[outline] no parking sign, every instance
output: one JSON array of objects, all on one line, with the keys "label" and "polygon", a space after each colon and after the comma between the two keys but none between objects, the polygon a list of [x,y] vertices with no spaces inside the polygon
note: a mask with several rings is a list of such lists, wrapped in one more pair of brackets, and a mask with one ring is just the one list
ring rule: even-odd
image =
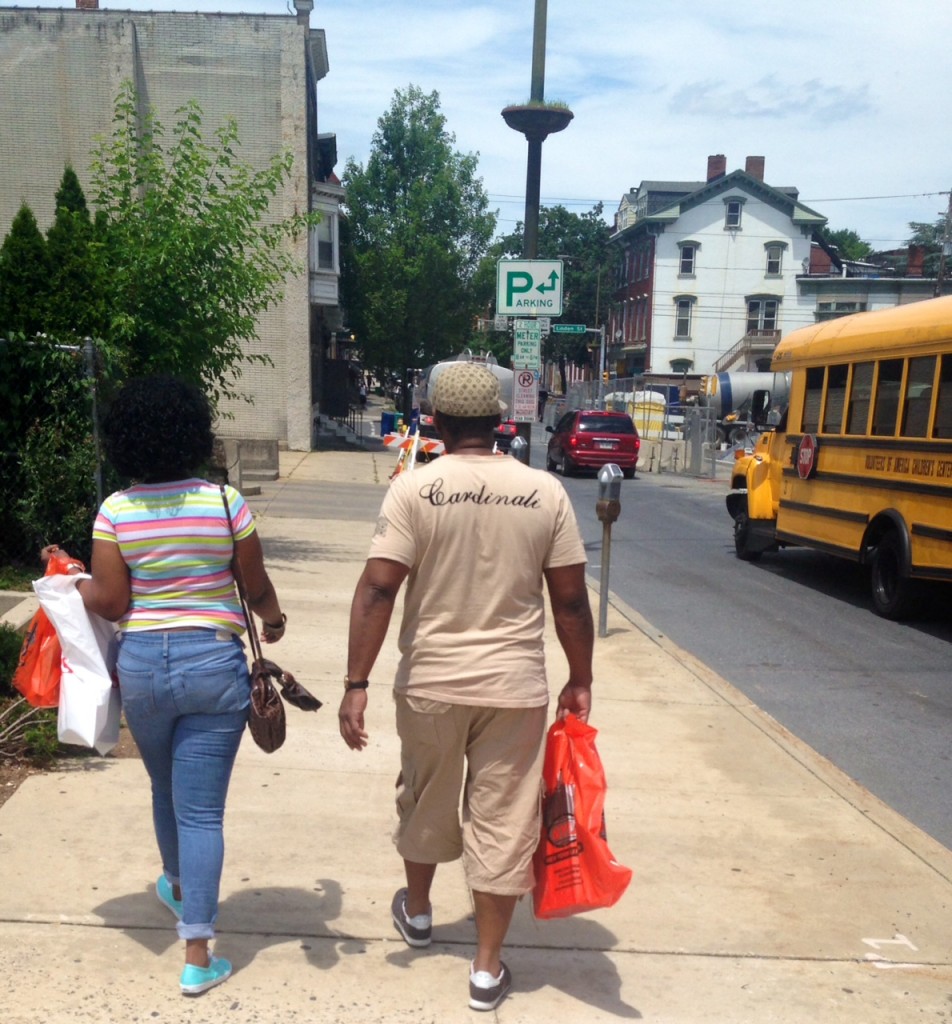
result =
[{"label": "no parking sign", "polygon": [[531,369],[516,369],[514,373],[514,392],[512,418],[517,422],[534,422],[537,417],[538,395],[538,372]]}]

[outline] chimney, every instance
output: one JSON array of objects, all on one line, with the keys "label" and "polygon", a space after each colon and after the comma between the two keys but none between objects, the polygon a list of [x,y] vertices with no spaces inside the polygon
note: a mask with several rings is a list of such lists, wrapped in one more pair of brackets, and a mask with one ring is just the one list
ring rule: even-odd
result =
[{"label": "chimney", "polygon": [[709,155],[707,167],[707,181],[709,182],[726,174],[726,156],[722,154],[716,155]]},{"label": "chimney", "polygon": [[747,156],[746,160],[745,169],[746,173],[757,180],[764,181],[765,156]]},{"label": "chimney", "polygon": [[924,273],[924,267],[925,249],[922,245],[914,244],[910,244],[908,248],[908,261],[907,265],[906,276],[911,277],[923,277]]},{"label": "chimney", "polygon": [[87,10],[94,11],[99,9],[99,0],[76,0],[76,10]]}]

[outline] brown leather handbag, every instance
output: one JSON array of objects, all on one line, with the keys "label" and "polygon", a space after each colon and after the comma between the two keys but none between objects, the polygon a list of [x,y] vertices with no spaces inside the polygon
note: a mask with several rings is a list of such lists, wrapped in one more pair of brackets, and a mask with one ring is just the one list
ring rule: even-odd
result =
[{"label": "brown leather handbag", "polygon": [[[282,747],[286,737],[286,717],[282,698],[302,710],[317,711],[323,704],[288,672],[284,671],[274,662],[263,657],[253,618],[247,603],[239,566],[236,557],[233,562],[233,572],[252,651],[250,706],[248,723],[249,729],[256,744],[268,754]],[[224,486],[221,484],[221,493],[231,532],[234,538],[234,528]],[[280,687],[281,697],[276,686]]]}]

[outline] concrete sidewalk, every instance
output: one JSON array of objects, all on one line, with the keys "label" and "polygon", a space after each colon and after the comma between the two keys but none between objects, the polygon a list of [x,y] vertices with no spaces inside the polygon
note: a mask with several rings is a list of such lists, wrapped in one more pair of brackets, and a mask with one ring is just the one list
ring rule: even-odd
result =
[{"label": "concrete sidewalk", "polygon": [[[607,826],[613,852],[636,873],[627,895],[613,909],[559,922],[536,922],[526,901],[518,907],[507,950],[514,991],[492,1015],[467,1009],[467,965],[473,949],[472,909],[458,864],[441,866],[434,889],[434,944],[428,951],[408,950],[389,923],[389,904],[403,872],[390,840],[397,753],[388,685],[396,662],[395,623],[375,671],[368,717],[370,745],[361,755],[347,750],[337,733],[336,710],[342,689],[349,604],[394,457],[382,451],[282,455],[282,478],[252,499],[271,572],[290,622],[275,657],[327,703],[315,716],[290,709],[287,745],[270,757],[246,740],[239,755],[229,802],[218,950],[236,965],[228,983],[193,1001],[177,993],[182,954],[171,917],[151,891],[160,869],[152,833],[147,778],[137,759],[81,759],[28,780],[0,811],[0,969],[3,1024],[157,1021],[280,1024],[402,1022],[444,1024],[484,1019],[541,1024],[639,1019],[658,1022],[740,1024],[879,1024],[950,1019],[952,986],[949,916],[952,899],[952,854],[860,788],[620,602],[608,609],[609,637],[597,641],[593,723],[608,776]],[[565,677],[561,653],[551,631],[547,639],[553,693]]]}]

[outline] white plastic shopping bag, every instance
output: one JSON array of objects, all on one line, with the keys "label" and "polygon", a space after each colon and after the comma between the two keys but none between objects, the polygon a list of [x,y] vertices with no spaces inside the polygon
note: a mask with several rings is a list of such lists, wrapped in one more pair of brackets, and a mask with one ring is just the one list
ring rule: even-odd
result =
[{"label": "white plastic shopping bag", "polygon": [[116,671],[117,642],[114,624],[86,610],[76,584],[79,579],[91,578],[86,574],[45,576],[33,583],[34,591],[57,633],[62,649],[62,669],[58,719],[59,742],[95,748],[103,756],[118,743],[121,707]]}]

